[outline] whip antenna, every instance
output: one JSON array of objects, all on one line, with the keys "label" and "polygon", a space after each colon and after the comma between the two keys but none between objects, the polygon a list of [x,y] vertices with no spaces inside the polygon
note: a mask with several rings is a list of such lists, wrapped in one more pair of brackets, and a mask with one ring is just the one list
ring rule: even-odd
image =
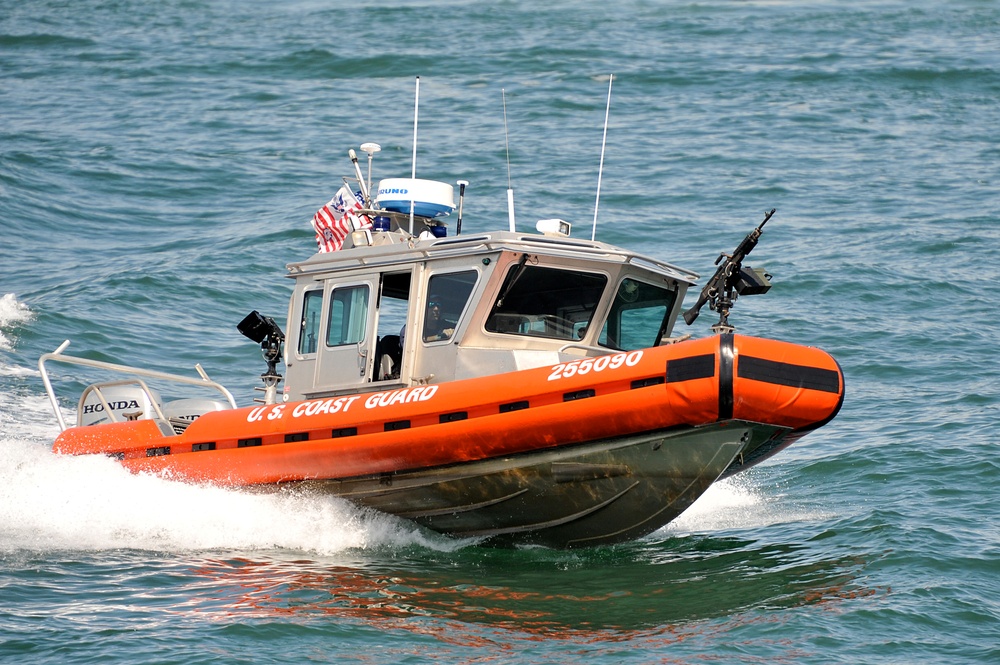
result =
[{"label": "whip antenna", "polygon": [[509,152],[509,144],[507,118],[505,95],[505,90],[502,90],[504,126],[507,169],[508,181],[507,198],[509,225],[509,230],[513,233],[515,230],[514,193],[511,184],[511,174]]},{"label": "whip antenna", "polygon": [[459,185],[459,202],[456,235],[460,235],[462,230],[463,206],[466,187],[469,185],[469,182],[464,180],[460,180],[456,183]]},{"label": "whip antenna", "polygon": [[366,208],[371,208],[371,200],[369,188],[364,179],[361,171],[356,153],[353,149],[349,149],[349,156],[353,164],[358,180],[362,196],[363,202]]},{"label": "whip antenna", "polygon": [[597,187],[592,234],[592,242],[596,237],[596,228],[597,224],[600,193],[604,159],[611,98],[611,91],[614,75],[612,74],[609,79],[609,86],[607,100],[606,114],[604,124]]},{"label": "whip antenna", "polygon": [[374,154],[382,150],[379,144],[371,142],[368,142],[361,144],[360,149],[368,155],[368,168],[367,183],[369,200],[366,205],[370,208],[373,206],[370,195],[372,179],[372,163]]},{"label": "whip antenna", "polygon": [[[412,165],[411,166],[411,179],[416,179],[417,134],[418,120],[419,96],[419,87],[420,77],[416,76],[415,92],[414,123]],[[412,186],[410,188],[411,192],[409,224],[409,232],[412,237],[414,228],[414,204]]]}]

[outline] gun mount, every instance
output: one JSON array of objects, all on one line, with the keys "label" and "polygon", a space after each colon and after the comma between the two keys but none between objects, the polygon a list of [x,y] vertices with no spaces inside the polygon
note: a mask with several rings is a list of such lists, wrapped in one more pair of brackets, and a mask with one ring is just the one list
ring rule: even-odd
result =
[{"label": "gun mount", "polygon": [[277,385],[283,378],[277,371],[277,366],[282,354],[282,347],[285,337],[273,318],[261,315],[256,309],[243,319],[237,326],[238,331],[252,341],[260,344],[261,351],[267,366],[266,370],[261,376],[266,388],[256,388],[266,393],[263,402],[267,404],[275,404],[277,399]]}]

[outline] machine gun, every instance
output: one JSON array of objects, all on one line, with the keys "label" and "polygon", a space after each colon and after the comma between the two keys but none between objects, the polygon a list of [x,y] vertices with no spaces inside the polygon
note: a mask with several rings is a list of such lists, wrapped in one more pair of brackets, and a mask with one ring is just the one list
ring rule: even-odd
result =
[{"label": "machine gun", "polygon": [[771,276],[760,269],[754,269],[749,266],[743,267],[741,262],[755,247],[767,222],[777,210],[772,208],[757,227],[747,235],[732,254],[720,254],[715,263],[718,267],[715,273],[702,290],[694,306],[684,312],[683,316],[686,323],[690,326],[696,320],[702,307],[708,303],[711,310],[719,312],[720,319],[711,329],[718,333],[732,332],[736,329],[728,322],[729,313],[738,295],[751,295],[767,293],[771,286],[770,280]]}]

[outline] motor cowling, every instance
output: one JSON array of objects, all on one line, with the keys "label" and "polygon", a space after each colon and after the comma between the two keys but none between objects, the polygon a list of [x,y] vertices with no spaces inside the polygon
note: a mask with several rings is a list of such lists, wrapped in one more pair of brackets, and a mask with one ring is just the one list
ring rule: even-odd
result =
[{"label": "motor cowling", "polygon": [[101,396],[114,416],[115,421],[155,418],[155,410],[152,400],[159,400],[155,392],[135,384],[101,386],[96,384],[89,387],[81,398],[77,418],[79,427],[112,422]]}]

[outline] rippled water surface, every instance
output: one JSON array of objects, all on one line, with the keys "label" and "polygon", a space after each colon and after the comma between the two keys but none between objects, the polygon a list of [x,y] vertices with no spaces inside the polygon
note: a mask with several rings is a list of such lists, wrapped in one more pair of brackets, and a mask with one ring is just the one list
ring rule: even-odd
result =
[{"label": "rippled water surface", "polygon": [[[1000,488],[995,437],[1000,422],[995,291],[1000,274],[1000,7],[990,2],[549,2],[446,1],[371,3],[81,0],[73,3],[0,2],[0,661],[40,663],[459,662],[588,663],[1000,663]],[[377,177],[410,175],[415,77],[421,77],[417,176],[470,182],[462,230],[503,228],[508,177],[503,101],[519,223],[561,216],[581,238],[591,233],[608,81],[614,74],[597,237],[706,273],[774,206],[777,210],[752,258],[775,276],[770,294],[738,302],[732,319],[742,332],[821,346],[839,359],[847,378],[848,398],[838,418],[761,467],[715,487],[674,524],[633,544],[577,551],[497,550],[440,536],[340,501],[293,493],[257,496],[127,474],[111,460],[53,456],[49,448],[58,430],[35,363],[68,338],[72,354],[187,373],[196,361],[248,404],[263,364],[234,326],[252,308],[282,319],[290,287],[283,266],[314,251],[309,219],[351,171],[347,149],[378,141]],[[59,376],[66,414],[82,384]],[[709,315],[693,331],[708,335]]]}]

